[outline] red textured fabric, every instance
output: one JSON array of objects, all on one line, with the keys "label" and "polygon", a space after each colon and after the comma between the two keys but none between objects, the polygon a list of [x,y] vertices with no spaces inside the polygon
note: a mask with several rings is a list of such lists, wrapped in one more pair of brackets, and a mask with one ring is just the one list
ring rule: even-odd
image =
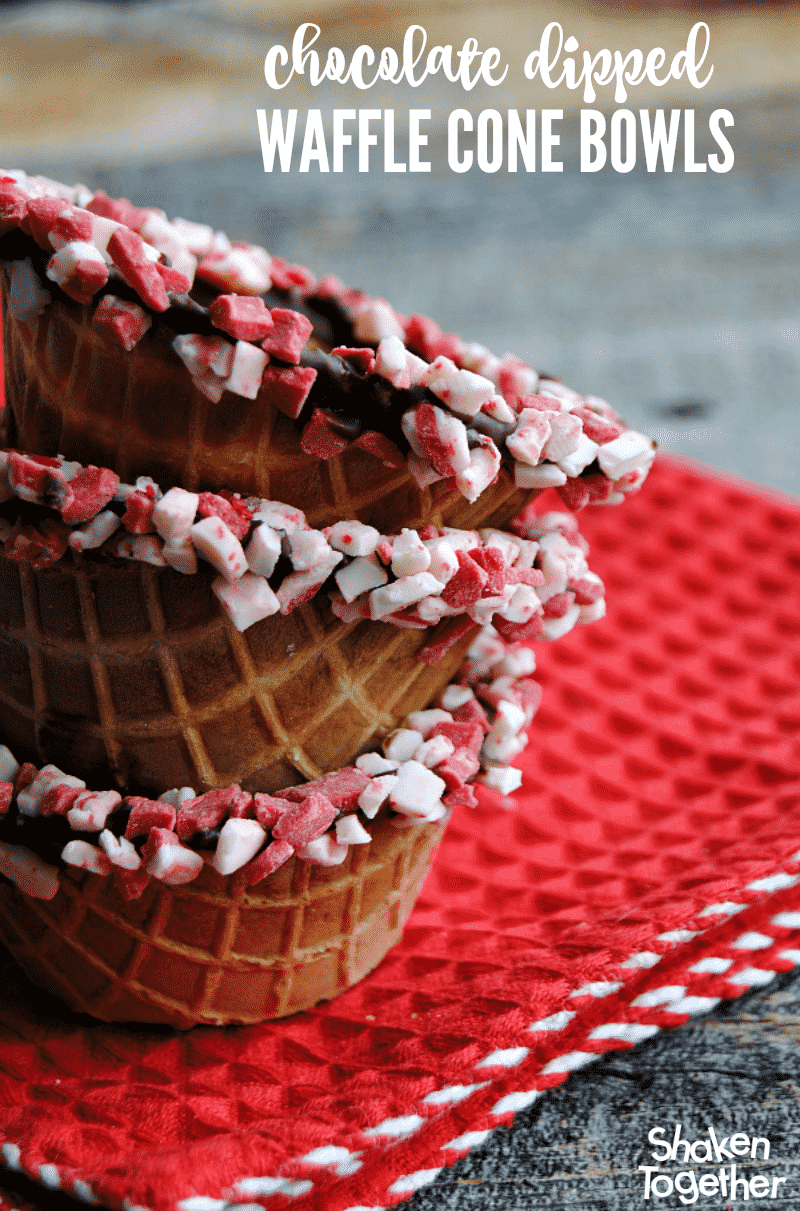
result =
[{"label": "red textured fabric", "polygon": [[[305,1211],[387,1206],[400,1202],[493,1128],[590,1060],[761,984],[800,961],[800,543],[800,505],[686,463],[661,458],[644,490],[621,507],[589,510],[579,518],[608,591],[609,617],[537,649],[545,699],[533,726],[515,811],[486,795],[477,809],[458,809],[403,940],[370,977],[336,1001],[286,1021],[248,1029],[198,1029],[186,1035],[99,1026],[42,1003],[13,976],[0,1011],[0,1134],[7,1159],[34,1176],[92,1194],[104,1204],[169,1210],[201,1195],[220,1202],[184,1205],[183,1211],[216,1211],[226,1201]],[[696,971],[699,960],[714,957],[716,972]]]}]

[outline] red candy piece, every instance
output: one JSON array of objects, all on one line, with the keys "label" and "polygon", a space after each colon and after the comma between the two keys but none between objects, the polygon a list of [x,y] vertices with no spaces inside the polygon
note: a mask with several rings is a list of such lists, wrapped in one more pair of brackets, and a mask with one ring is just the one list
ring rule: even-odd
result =
[{"label": "red candy piece", "polygon": [[253,514],[247,507],[243,501],[236,499],[230,500],[222,496],[209,492],[202,492],[199,497],[198,511],[202,517],[216,516],[220,518],[240,542],[249,531],[253,518]]},{"label": "red candy piece", "polygon": [[4,179],[0,184],[0,235],[21,226],[26,217],[28,211],[29,201],[27,194],[12,180]]},{"label": "red candy piece", "polygon": [[153,521],[153,515],[156,501],[148,493],[140,491],[135,491],[128,496],[126,502],[126,508],[122,518],[123,524],[128,531],[135,534],[143,534],[153,532],[155,528]]},{"label": "red candy piece", "polygon": [[478,801],[473,788],[471,785],[466,785],[450,792],[442,797],[442,801],[444,805],[451,808],[462,807],[468,807],[473,808],[478,806]]},{"label": "red candy piece", "polygon": [[0,816],[7,813],[11,804],[14,790],[14,786],[13,782],[0,782]]},{"label": "red candy piece", "polygon": [[273,873],[291,857],[294,851],[292,846],[287,841],[274,840],[245,867],[247,884],[251,887]]},{"label": "red candy piece", "polygon": [[[108,267],[104,261],[89,257],[84,257],[76,261],[69,275],[63,281],[59,281],[60,288],[72,299],[82,305],[88,306],[93,302],[94,296],[106,283],[110,276]],[[48,265],[48,270],[55,263],[55,256]]]},{"label": "red candy piece", "polygon": [[604,587],[602,583],[598,583],[581,578],[577,579],[572,579],[568,581],[568,588],[574,595],[576,603],[581,606],[586,606],[592,604],[604,595]]},{"label": "red candy piece", "polygon": [[265,352],[282,360],[297,364],[301,353],[313,329],[313,324],[307,317],[296,311],[278,308],[271,311],[272,324],[261,347]]},{"label": "red candy piece", "polygon": [[262,380],[262,389],[267,391],[269,401],[282,412],[292,419],[298,419],[318,372],[310,367],[278,367],[268,364]]},{"label": "red candy piece", "polygon": [[589,504],[596,504],[601,503],[609,498],[614,491],[614,484],[605,476],[601,474],[594,474],[582,477],[583,482],[589,490]]},{"label": "red candy piece", "polygon": [[337,810],[326,795],[315,792],[283,814],[273,828],[273,838],[287,842],[294,849],[300,848],[326,831],[337,815]]},{"label": "red candy piece", "polygon": [[17,795],[28,788],[34,780],[38,772],[37,768],[31,762],[24,762],[18,771],[14,783],[14,792]]},{"label": "red candy piece", "polygon": [[175,829],[179,838],[183,841],[187,840],[198,830],[216,828],[226,816],[241,818],[249,814],[254,798],[235,784],[227,788],[212,790],[185,803],[178,809]]},{"label": "red candy piece", "polygon": [[452,461],[454,451],[454,444],[442,440],[437,422],[437,416],[445,417],[443,411],[424,401],[417,409],[414,415],[418,435],[426,455],[437,471],[444,475],[450,476],[457,473]]},{"label": "red candy piece", "polygon": [[584,433],[593,441],[602,444],[610,441],[620,436],[625,430],[624,425],[600,417],[589,408],[585,406],[577,406],[572,409],[572,414],[577,416],[581,419]]},{"label": "red candy piece", "polygon": [[332,350],[332,355],[337,356],[354,365],[367,374],[374,372],[375,360],[374,352],[371,348],[363,347],[338,347]]},{"label": "red candy piece", "polygon": [[543,617],[547,619],[555,619],[563,617],[574,603],[575,597],[572,592],[564,592],[555,595],[547,600],[544,604],[543,609]]},{"label": "red candy piece", "polygon": [[395,443],[384,435],[375,431],[366,431],[355,440],[354,445],[379,458],[385,467],[394,469],[403,466],[405,462],[405,457]]},{"label": "red candy piece", "polygon": [[47,235],[53,227],[60,213],[68,208],[69,204],[65,199],[45,196],[30,201],[25,219],[22,224],[23,230],[30,234],[40,247],[48,250],[51,246]]},{"label": "red candy piece", "polygon": [[61,510],[63,521],[69,525],[77,525],[95,517],[113,497],[120,483],[119,476],[109,469],[90,466],[83,470],[69,482],[71,494],[67,504]]},{"label": "red candy piece", "polygon": [[95,310],[93,322],[103,336],[112,340],[128,352],[132,350],[150,328],[152,321],[150,316],[137,304],[123,300],[109,294],[102,297]]},{"label": "red candy piece", "polygon": [[138,229],[148,216],[149,210],[137,208],[127,199],[113,199],[100,189],[89,202],[85,208],[90,212],[116,221],[134,230]]},{"label": "red candy piece", "polygon": [[273,317],[260,296],[247,296],[232,294],[222,294],[208,308],[212,324],[237,340],[260,341],[266,336],[273,324]]},{"label": "red candy piece", "polygon": [[7,457],[7,473],[11,488],[21,499],[60,508],[69,498],[70,489],[58,460],[21,454],[12,450]]},{"label": "red candy piece", "polygon": [[466,633],[477,627],[473,620],[468,617],[450,618],[439,625],[432,636],[418,654],[417,659],[426,664],[434,663],[443,657],[450,648]]},{"label": "red candy piece", "polygon": [[78,241],[89,243],[93,242],[94,225],[91,216],[85,211],[64,203],[62,211],[56,218],[50,230],[51,242],[55,245],[57,237],[58,242],[69,243]]},{"label": "red candy piece", "polygon": [[58,561],[66,552],[68,545],[69,530],[59,519],[47,518],[40,523],[39,529],[17,522],[5,546],[5,553],[8,558],[30,563],[35,570],[40,570]]},{"label": "red candy piece", "polygon": [[125,227],[116,230],[109,240],[107,248],[109,255],[125,280],[153,310],[160,312],[166,311],[170,304],[165,285],[153,262],[149,260],[145,252],[145,245],[141,237]]},{"label": "red candy piece", "polygon": [[[308,269],[298,264],[289,263],[279,257],[272,256],[270,270],[270,277],[273,284],[277,289],[288,290],[295,286],[299,286],[303,288],[313,288],[315,281],[315,275]],[[234,244],[233,247],[240,246],[247,247],[247,245],[240,245]]]},{"label": "red candy piece", "polygon": [[558,486],[556,490],[567,507],[573,512],[577,512],[581,510],[589,503],[591,494],[589,488],[583,479],[577,478],[568,479],[566,483]]},{"label": "red candy piece", "polygon": [[502,618],[497,614],[493,615],[492,624],[502,638],[511,643],[527,641],[544,637],[544,632],[541,615],[536,613],[525,623],[514,623]]},{"label": "red candy piece", "polygon": [[438,346],[443,336],[441,329],[437,323],[428,317],[417,314],[413,314],[408,317],[405,326],[405,344],[428,361],[433,361],[437,355]]},{"label": "red candy piece", "polygon": [[341,453],[350,443],[351,439],[338,432],[335,426],[336,419],[331,413],[319,408],[314,408],[311,418],[303,429],[300,442],[301,448],[305,453],[323,460],[327,460]]},{"label": "red candy piece", "polygon": [[464,704],[451,712],[454,720],[459,723],[478,724],[486,734],[490,729],[490,725],[486,711],[477,700],[473,697]]},{"label": "red candy piece", "polygon": [[429,738],[441,735],[450,740],[454,745],[456,750],[463,748],[475,753],[479,752],[483,742],[484,733],[481,725],[477,723],[443,721],[436,724],[432,730]]},{"label": "red candy piece", "polygon": [[456,552],[460,569],[450,578],[441,594],[443,600],[452,607],[464,609],[473,604],[481,597],[489,579],[486,571],[466,552],[460,550]]},{"label": "red candy piece", "polygon": [[190,277],[171,266],[156,262],[153,266],[161,279],[166,290],[178,294],[185,294],[191,287],[192,283]]},{"label": "red candy piece", "polygon": [[173,830],[176,822],[176,811],[173,806],[163,801],[155,801],[139,796],[128,796],[123,801],[123,805],[132,808],[125,833],[126,839],[131,840],[150,833],[152,829],[165,830]]},{"label": "red candy piece", "polygon": [[420,540],[424,542],[430,540],[437,538],[441,536],[440,531],[432,525],[429,524],[422,527],[419,531]]},{"label": "red candy piece", "polygon": [[267,831],[271,830],[278,820],[288,809],[288,799],[275,797],[265,793],[254,793],[255,816],[258,821]]},{"label": "red candy piece", "polygon": [[277,792],[279,800],[287,800],[297,803],[304,802],[317,792],[326,796],[338,811],[354,810],[357,806],[359,797],[370,781],[368,775],[356,767],[344,767],[343,769],[325,775],[314,781]]},{"label": "red candy piece", "polygon": [[534,587],[544,584],[545,578],[543,572],[539,569],[532,568],[528,569],[522,568],[506,568],[506,583],[511,584],[523,583]]},{"label": "red candy piece", "polygon": [[435,773],[445,781],[448,790],[453,791],[461,788],[480,770],[480,763],[476,755],[471,749],[464,747],[459,747],[447,758],[435,766]]},{"label": "red candy piece", "polygon": [[508,578],[509,569],[500,549],[493,547],[475,549],[469,553],[469,557],[487,573],[487,581],[482,593],[483,597],[498,595],[502,593]]},{"label": "red candy piece", "polygon": [[49,788],[42,799],[39,806],[39,815],[52,815],[56,814],[65,815],[71,808],[78,797],[83,793],[83,789],[61,784]]}]

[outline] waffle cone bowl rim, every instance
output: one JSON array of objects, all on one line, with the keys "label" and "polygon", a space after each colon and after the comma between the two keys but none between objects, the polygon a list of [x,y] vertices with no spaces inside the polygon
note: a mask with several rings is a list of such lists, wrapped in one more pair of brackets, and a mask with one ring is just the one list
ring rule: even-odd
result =
[{"label": "waffle cone bowl rim", "polygon": [[[109,1023],[138,1023],[186,1030],[195,1026],[252,1025],[302,1012],[345,991],[375,968],[399,939],[445,831],[448,820],[397,829],[385,815],[374,822],[380,840],[389,845],[378,862],[372,861],[374,844],[350,847],[346,867],[319,868],[296,856],[258,888],[247,888],[244,870],[223,878],[207,867],[199,879],[178,888],[153,880],[140,901],[127,902],[110,891],[110,878],[72,869],[60,872],[58,895],[51,902],[29,896],[9,881],[0,880],[0,917],[3,943],[34,985],[56,996],[72,1010]],[[260,910],[285,912],[279,952],[271,959],[233,951],[241,915]],[[196,993],[193,1004],[149,986],[137,977],[154,952],[174,961],[192,960],[202,971],[195,979]],[[215,908],[219,917],[213,942],[219,953],[156,933],[170,922],[175,907],[199,904]],[[328,898],[323,890],[327,885],[347,899],[341,918],[347,929],[304,946],[298,944],[307,909]],[[269,993],[270,1008],[247,1011],[213,1007],[225,974],[237,975],[244,984],[236,994],[262,996],[255,984],[264,972],[279,972]],[[77,934],[89,914],[103,923],[107,943],[113,935],[133,941],[131,956],[118,970]],[[74,966],[75,955],[107,982],[100,993],[78,992],[68,973],[53,963],[53,948],[69,945],[68,962]],[[293,998],[297,973],[334,957],[336,985],[306,985],[302,997]],[[366,879],[392,868],[390,892],[363,914],[363,892]],[[385,922],[388,927],[378,943],[358,954],[359,944]],[[37,939],[20,935],[20,909],[37,930]],[[291,884],[289,897],[277,898],[273,891],[277,876]],[[124,1006],[144,1006],[156,1012],[137,1016],[126,1009],[114,1010],[122,994]],[[145,908],[144,925],[136,923],[136,905]]]}]

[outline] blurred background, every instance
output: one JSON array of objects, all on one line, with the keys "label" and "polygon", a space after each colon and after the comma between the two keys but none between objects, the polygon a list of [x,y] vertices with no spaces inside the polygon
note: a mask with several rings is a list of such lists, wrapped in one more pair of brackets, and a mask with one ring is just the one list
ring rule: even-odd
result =
[{"label": "blurred background", "polygon": [[[798,89],[800,85],[800,4],[591,3],[490,0],[479,6],[448,0],[401,1],[388,7],[324,0],[305,8],[285,0],[193,0],[76,3],[60,1],[0,5],[0,164],[90,185],[217,226],[390,299],[400,310],[428,312],[447,329],[532,361],[586,392],[605,395],[628,419],[667,447],[790,492],[798,492],[800,350]],[[673,173],[647,172],[641,149],[632,172],[580,173],[577,132],[581,93],[525,80],[523,62],[551,19],[578,38],[581,49],[681,48],[694,21],[709,21],[714,74],[701,92],[682,81],[631,90],[626,106],[695,109],[699,160],[717,149],[708,135],[708,113],[721,106],[732,112],[735,167],[727,174],[683,172],[681,143]],[[311,87],[302,79],[273,94],[263,80],[263,55],[276,41],[286,45],[304,19],[321,25],[320,47],[399,46],[408,24],[421,23],[434,43],[496,45],[511,68],[501,88],[479,85],[469,93],[437,76],[416,90],[391,85],[361,93],[348,84]],[[292,106],[300,110],[300,131],[308,107],[394,107],[399,127],[409,107],[430,109],[430,174],[384,174],[377,159],[369,174],[358,174],[355,148],[346,152],[344,173],[298,172],[298,150],[289,173],[263,171],[255,109]],[[563,108],[561,173],[453,173],[447,166],[443,129],[451,109]],[[615,108],[610,88],[600,89],[595,107]]]},{"label": "blurred background", "polygon": [[[788,492],[800,494],[800,140],[800,2],[740,4],[489,0],[478,6],[451,0],[400,0],[386,7],[326,0],[300,7],[292,0],[196,0],[58,3],[0,3],[0,165],[76,181],[218,227],[391,300],[400,310],[428,312],[445,328],[558,374],[580,390],[606,396],[630,422],[668,448]],[[796,1070],[797,986],[717,1013],[637,1049],[636,1060],[619,1054],[580,1074],[413,1197],[408,1211],[527,1211],[566,1203],[595,1211],[620,1211],[630,1205],[632,1141],[645,1138],[630,1116],[652,1124],[665,1104],[699,1105],[693,1075],[711,1103],[735,1104],[753,1092],[741,1073],[742,1022],[753,1024],[749,1046],[773,1047],[751,1063],[754,1071]],[[699,93],[683,81],[632,91],[626,106],[695,109],[699,160],[718,148],[708,138],[708,114],[717,107],[731,110],[735,167],[728,174],[684,174],[680,149],[673,173],[648,173],[640,151],[633,171],[581,174],[576,140],[581,94],[525,81],[523,63],[552,19],[589,50],[664,47],[671,58],[698,19],[710,23],[713,77]],[[423,24],[432,43],[462,45],[466,36],[499,48],[510,69],[502,88],[477,87],[469,94],[437,77],[418,89],[293,85],[273,95],[263,80],[263,56],[307,19],[319,22],[323,47],[399,46],[408,24]],[[430,174],[361,174],[352,148],[342,174],[297,171],[264,173],[255,110],[314,106],[328,115],[333,108],[394,108],[399,119],[410,108],[430,108]],[[443,138],[451,109],[563,108],[561,173],[453,173],[448,167]],[[770,1124],[769,1134],[797,1116],[786,1109]],[[608,89],[600,91],[595,107],[615,108]]]}]

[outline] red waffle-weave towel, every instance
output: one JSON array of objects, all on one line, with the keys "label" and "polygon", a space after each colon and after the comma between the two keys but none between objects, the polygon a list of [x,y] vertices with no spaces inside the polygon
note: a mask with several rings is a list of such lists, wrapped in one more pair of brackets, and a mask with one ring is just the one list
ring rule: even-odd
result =
[{"label": "red waffle-weave towel", "polygon": [[222,1211],[228,1202],[324,1211],[395,1205],[568,1074],[610,1049],[624,1048],[788,970],[800,960],[800,508],[792,501],[672,459],[660,459],[644,491],[621,508],[588,510],[580,519],[610,599],[609,617],[538,651],[546,698],[533,728],[515,811],[486,798],[477,810],[457,812],[403,941],[372,976],[340,999],[292,1020],[246,1029],[197,1029],[186,1036],[90,1024],[38,999],[20,980],[0,1009],[0,1130],[6,1161],[45,1182],[114,1207]]}]

